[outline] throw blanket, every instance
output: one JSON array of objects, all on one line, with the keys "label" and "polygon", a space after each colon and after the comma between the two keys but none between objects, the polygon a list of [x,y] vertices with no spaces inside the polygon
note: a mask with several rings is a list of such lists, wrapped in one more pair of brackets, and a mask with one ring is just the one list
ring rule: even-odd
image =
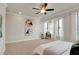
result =
[{"label": "throw blanket", "polygon": [[[40,47],[35,48],[35,49],[33,53],[33,54],[38,55],[60,55],[66,53],[66,51],[70,51],[69,50],[71,47],[73,43],[61,41],[57,40],[59,41],[56,41],[44,44],[39,46]],[[69,53],[70,52],[68,52],[68,53]]]}]

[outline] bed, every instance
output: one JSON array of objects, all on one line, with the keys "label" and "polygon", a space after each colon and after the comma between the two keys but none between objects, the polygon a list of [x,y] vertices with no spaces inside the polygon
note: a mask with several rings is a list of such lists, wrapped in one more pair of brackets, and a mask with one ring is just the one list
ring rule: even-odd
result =
[{"label": "bed", "polygon": [[73,44],[75,43],[67,42],[58,40],[56,41],[55,41],[49,43],[43,44],[39,46],[36,48],[35,49],[33,52],[34,55],[69,55],[70,54],[70,50],[72,45]]}]

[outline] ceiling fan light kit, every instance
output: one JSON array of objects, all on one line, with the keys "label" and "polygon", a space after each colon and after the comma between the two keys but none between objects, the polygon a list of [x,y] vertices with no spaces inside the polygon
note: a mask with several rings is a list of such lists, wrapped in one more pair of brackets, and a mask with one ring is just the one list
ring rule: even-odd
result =
[{"label": "ceiling fan light kit", "polygon": [[43,9],[42,8],[41,13],[45,13],[46,11]]},{"label": "ceiling fan light kit", "polygon": [[37,14],[42,13],[46,15],[47,14],[46,11],[54,11],[53,7],[52,9],[46,9],[46,8],[48,4],[46,3],[45,3],[40,5],[42,7],[38,8],[31,8],[37,10],[38,10],[40,11],[35,14]]}]

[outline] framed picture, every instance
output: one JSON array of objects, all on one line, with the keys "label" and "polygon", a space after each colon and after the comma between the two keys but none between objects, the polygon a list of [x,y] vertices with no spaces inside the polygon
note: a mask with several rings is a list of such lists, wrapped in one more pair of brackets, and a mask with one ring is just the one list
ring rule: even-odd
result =
[{"label": "framed picture", "polygon": [[28,19],[28,20],[25,21],[25,37],[27,35],[31,35],[33,31],[32,27],[33,25],[32,21]]},{"label": "framed picture", "polygon": [[2,15],[0,15],[0,39],[2,36]]}]

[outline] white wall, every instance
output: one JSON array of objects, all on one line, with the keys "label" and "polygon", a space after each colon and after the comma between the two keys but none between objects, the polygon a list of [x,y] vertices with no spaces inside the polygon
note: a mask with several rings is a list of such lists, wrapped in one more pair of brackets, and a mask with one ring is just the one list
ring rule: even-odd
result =
[{"label": "white wall", "polygon": [[65,15],[64,16],[64,40],[66,41],[70,41],[76,43],[77,41],[77,13],[75,12],[71,12],[73,13],[68,13]]},{"label": "white wall", "polygon": [[[35,18],[21,15],[18,14],[8,13],[7,14],[6,20],[7,18],[6,23],[6,42],[9,42],[7,43],[12,42],[20,41],[29,40],[36,39],[40,39],[40,35],[43,31],[43,28],[42,23],[40,18]],[[25,26],[24,28],[25,22],[25,20],[28,19],[31,18],[33,23],[33,34],[32,32],[31,36],[25,36],[24,32],[25,30]]]},{"label": "white wall", "polygon": [[72,40],[73,42],[77,42],[77,17],[78,19],[77,15],[78,16],[77,12],[74,12],[74,14],[73,12],[71,16],[72,20]]},{"label": "white wall", "polygon": [[77,40],[79,43],[79,12],[78,10],[77,17],[78,15],[77,20]]},{"label": "white wall", "polygon": [[72,23],[71,14],[67,14],[63,16],[64,20],[64,24],[63,22],[64,26],[63,24],[64,28],[64,40],[67,41],[71,41],[72,39]]},{"label": "white wall", "polygon": [[5,49],[5,21],[6,9],[5,4],[0,4],[0,15],[2,15],[2,30],[3,36],[4,37],[0,38],[0,54],[3,54]]}]

